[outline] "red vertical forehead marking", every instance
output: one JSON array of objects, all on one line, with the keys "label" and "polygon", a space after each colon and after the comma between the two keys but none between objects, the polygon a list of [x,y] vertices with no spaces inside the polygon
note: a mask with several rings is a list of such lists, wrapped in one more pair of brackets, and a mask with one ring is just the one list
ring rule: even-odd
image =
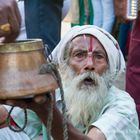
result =
[{"label": "red vertical forehead marking", "polygon": [[88,51],[91,52],[92,52],[93,48],[93,39],[91,35],[90,37],[90,45]]}]

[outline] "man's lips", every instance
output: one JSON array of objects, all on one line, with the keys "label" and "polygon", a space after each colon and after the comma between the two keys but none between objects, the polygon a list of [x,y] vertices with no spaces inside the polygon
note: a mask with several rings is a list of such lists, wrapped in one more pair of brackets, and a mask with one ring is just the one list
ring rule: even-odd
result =
[{"label": "man's lips", "polygon": [[94,79],[93,79],[89,77],[88,77],[84,79],[83,82],[85,85],[95,85],[96,84]]}]

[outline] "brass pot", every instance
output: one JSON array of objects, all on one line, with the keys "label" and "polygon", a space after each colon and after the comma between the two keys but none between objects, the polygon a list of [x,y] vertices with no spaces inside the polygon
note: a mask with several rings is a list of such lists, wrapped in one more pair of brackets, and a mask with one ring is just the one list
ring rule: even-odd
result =
[{"label": "brass pot", "polygon": [[49,91],[52,91],[57,88],[57,84],[52,75],[46,74],[43,75],[39,74],[39,68],[42,64],[47,63],[47,61],[44,55],[44,47],[41,39],[33,39],[31,40],[27,40],[19,41],[14,43],[0,44],[0,99],[5,99],[3,100],[19,98],[28,97],[32,95],[36,95],[45,93]]}]

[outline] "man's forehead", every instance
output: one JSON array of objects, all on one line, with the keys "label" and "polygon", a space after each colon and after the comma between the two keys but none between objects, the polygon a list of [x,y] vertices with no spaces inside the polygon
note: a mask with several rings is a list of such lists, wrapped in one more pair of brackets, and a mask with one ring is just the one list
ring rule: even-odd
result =
[{"label": "man's forehead", "polygon": [[90,42],[92,43],[96,43],[97,41],[100,45],[101,44],[97,38],[92,35],[88,34],[81,34],[83,35],[79,35],[73,38],[71,41],[72,44],[80,44],[87,45],[82,43],[86,42],[87,42],[87,43],[91,41],[92,40],[93,41],[94,39],[94,42]]},{"label": "man's forehead", "polygon": [[71,42],[75,42],[76,41],[84,38],[85,37],[90,37],[95,38],[97,41],[98,39],[97,40],[96,37],[90,34],[81,34],[79,35],[78,35],[73,38],[72,38]]},{"label": "man's forehead", "polygon": [[83,35],[79,35],[73,38],[71,42],[72,48],[73,49],[79,49],[77,48],[82,49],[88,49],[89,52],[93,51],[95,49],[100,48],[104,50],[105,51],[104,47],[102,45],[98,40],[97,38],[92,35],[86,34],[81,34]]}]

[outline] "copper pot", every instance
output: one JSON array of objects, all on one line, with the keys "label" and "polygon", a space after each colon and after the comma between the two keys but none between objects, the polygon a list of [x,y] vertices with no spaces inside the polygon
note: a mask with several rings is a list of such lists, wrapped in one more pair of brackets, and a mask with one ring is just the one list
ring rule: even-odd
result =
[{"label": "copper pot", "polygon": [[32,39],[34,40],[29,40],[19,41],[14,43],[0,44],[0,99],[12,99],[17,98],[28,97],[32,95],[36,95],[45,93],[49,91],[52,91],[57,88],[57,84],[52,75],[47,74],[43,75],[39,75],[39,68],[42,64],[47,63],[47,61],[45,57],[43,52],[44,48],[42,41],[43,40],[37,39]]}]

